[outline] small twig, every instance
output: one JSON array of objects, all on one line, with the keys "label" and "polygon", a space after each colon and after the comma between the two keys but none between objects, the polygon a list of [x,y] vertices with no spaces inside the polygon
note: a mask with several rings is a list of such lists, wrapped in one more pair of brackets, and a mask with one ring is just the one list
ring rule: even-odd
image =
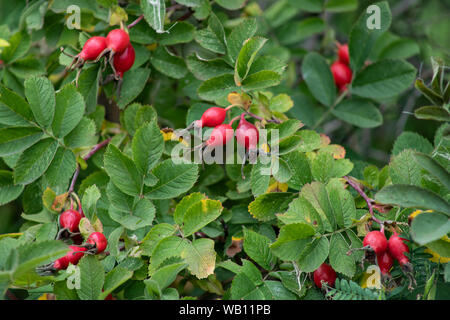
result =
[{"label": "small twig", "polygon": [[143,13],[142,15],[141,15],[135,20],[127,26],[128,29],[132,28],[138,24],[144,17]]},{"label": "small twig", "polygon": [[[83,157],[83,160],[86,161],[90,158],[99,150],[105,146],[110,142],[112,138],[109,138],[94,146],[91,150],[87,155]],[[71,194],[74,190],[75,185],[80,172],[80,168],[78,164],[77,167],[71,182],[68,192],[68,194]]]},{"label": "small twig", "polygon": [[359,186],[358,184],[351,180],[351,178],[347,176],[344,176],[344,178],[350,186],[354,188],[361,196],[366,201],[369,211],[372,220],[380,224],[382,233],[384,230],[384,222],[379,219],[375,217],[373,210],[372,201],[364,192]]}]

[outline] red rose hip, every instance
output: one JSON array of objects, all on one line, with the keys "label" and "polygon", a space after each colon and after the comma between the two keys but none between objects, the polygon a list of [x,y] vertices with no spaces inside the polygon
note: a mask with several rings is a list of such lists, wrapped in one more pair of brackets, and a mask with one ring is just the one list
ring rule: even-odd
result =
[{"label": "red rose hip", "polygon": [[257,146],[259,139],[259,132],[256,126],[245,120],[245,114],[241,114],[240,121],[236,129],[236,139],[238,144],[245,147],[247,149],[253,150],[257,148]]},{"label": "red rose hip", "polygon": [[80,58],[84,60],[84,61],[91,60],[96,60],[101,53],[105,50],[107,46],[106,43],[106,38],[104,37],[99,36],[95,36],[90,38],[85,42],[85,43],[82,50],[79,54]]},{"label": "red rose hip", "polygon": [[108,243],[106,238],[103,233],[99,232],[92,232],[94,233],[90,234],[86,242],[88,244],[94,247],[96,252],[96,253],[100,253],[104,251],[106,248]]},{"label": "red rose hip", "polygon": [[330,68],[334,79],[334,81],[339,90],[342,91],[346,88],[347,84],[351,83],[352,79],[352,72],[350,68],[345,64],[339,61],[335,61],[331,66]]},{"label": "red rose hip", "polygon": [[135,61],[135,51],[131,43],[128,46],[122,53],[114,55],[113,65],[115,70],[118,77],[122,78],[124,73],[130,69],[133,65]]},{"label": "red rose hip", "polygon": [[322,282],[326,283],[329,286],[334,286],[336,278],[337,278],[336,273],[332,267],[325,263],[323,263],[319,268],[315,270],[313,274],[314,282],[318,288],[322,289]]},{"label": "red rose hip", "polygon": [[406,252],[409,252],[409,248],[405,242],[403,241],[408,241],[405,239],[400,237],[398,233],[394,231],[394,233],[390,238],[388,242],[388,250],[391,256],[396,259],[399,263],[401,266],[405,265],[409,263],[409,260],[405,255]]},{"label": "red rose hip", "polygon": [[381,272],[383,275],[390,274],[390,269],[392,268],[393,264],[393,259],[389,253],[390,252],[386,251],[380,254],[377,254],[377,262]]},{"label": "red rose hip", "polygon": [[121,53],[127,48],[130,43],[130,39],[128,33],[125,31],[121,29],[114,29],[109,32],[106,38],[107,49],[108,48],[115,53]]},{"label": "red rose hip", "polygon": [[79,232],[79,223],[82,217],[82,216],[78,211],[71,209],[66,211],[65,211],[60,215],[59,220],[60,226],[69,230],[70,232],[75,233]]},{"label": "red rose hip", "polygon": [[377,254],[381,254],[385,252],[387,248],[388,243],[384,233],[383,233],[379,231],[372,231],[365,235],[363,242],[363,246],[370,246],[371,249]]},{"label": "red rose hip", "polygon": [[347,65],[351,64],[350,63],[349,58],[349,49],[348,44],[342,44],[344,45],[338,44],[338,57],[339,61]]},{"label": "red rose hip", "polygon": [[213,129],[209,138],[206,142],[206,145],[212,147],[220,146],[221,145],[225,145],[233,136],[233,131],[232,127],[228,124],[220,124]]},{"label": "red rose hip", "polygon": [[215,127],[221,124],[222,124],[225,119],[226,115],[226,111],[224,108],[216,107],[211,107],[204,112],[201,118],[201,119],[196,121],[196,126],[201,127]]}]

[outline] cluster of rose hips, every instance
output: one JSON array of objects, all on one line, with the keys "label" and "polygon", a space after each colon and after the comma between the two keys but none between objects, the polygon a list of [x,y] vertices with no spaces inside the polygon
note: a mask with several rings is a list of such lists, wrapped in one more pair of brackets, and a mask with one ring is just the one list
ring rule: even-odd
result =
[{"label": "cluster of rose hips", "polygon": [[[410,250],[405,243],[406,239],[400,237],[398,233],[394,231],[393,235],[387,240],[383,232],[379,231],[370,231],[365,237],[363,241],[363,248],[372,250],[376,255],[376,260],[382,274],[385,275],[389,275],[392,267],[394,259],[396,259],[402,267],[409,267],[409,260],[404,254]],[[331,287],[334,286],[337,276],[335,270],[330,265],[323,263],[319,268],[314,271],[313,276],[314,282],[319,289],[321,289],[324,283]]]},{"label": "cluster of rose hips", "polygon": [[107,57],[108,60],[114,72],[114,76],[116,80],[121,80],[125,72],[129,70],[133,65],[135,61],[135,51],[130,41],[130,37],[126,31],[122,29],[115,29],[110,31],[106,37],[96,36],[89,38],[85,43],[80,53],[74,56],[72,62],[68,68],[70,70],[78,69],[80,71],[86,62],[98,62],[103,57]]},{"label": "cluster of rose hips", "polygon": [[337,49],[338,58],[330,67],[332,75],[333,75],[334,81],[339,90],[339,92],[343,92],[347,89],[347,85],[351,83],[352,79],[352,71],[349,66],[350,62],[349,59],[349,49],[347,44],[342,45],[338,43],[338,51]]},{"label": "cluster of rose hips", "polygon": [[66,255],[43,267],[41,271],[52,271],[65,270],[71,264],[76,265],[85,254],[100,254],[107,248],[107,240],[104,234],[100,232],[94,232],[90,234],[84,243],[80,233],[79,226],[81,219],[85,216],[80,206],[80,212],[72,208],[61,213],[58,220],[60,228],[57,238],[65,240],[70,238],[72,240],[73,244],[69,246],[70,251]]},{"label": "cluster of rose hips", "polygon": [[397,260],[402,267],[410,268],[409,260],[406,256],[405,253],[409,252],[409,248],[405,242],[409,240],[401,238],[397,232],[394,231],[388,241],[383,231],[371,231],[364,237],[363,244],[364,248],[370,248],[376,255],[376,260],[382,274],[385,275],[389,275],[393,264],[394,259]]},{"label": "cluster of rose hips", "polygon": [[[228,108],[214,107],[208,108],[202,115],[200,119],[195,121],[184,130],[188,130],[194,128],[204,128],[206,127],[213,128],[209,137],[201,146],[204,147],[216,147],[225,145],[235,136],[237,143],[245,148],[247,158],[247,152],[258,152],[259,132],[256,126],[246,120],[245,117],[246,113],[243,113],[239,116],[234,118],[228,123],[224,123],[227,111],[233,106],[226,107]],[[232,125],[234,121],[239,118],[240,120],[234,132]],[[243,166],[245,163],[245,158],[244,160]]]}]

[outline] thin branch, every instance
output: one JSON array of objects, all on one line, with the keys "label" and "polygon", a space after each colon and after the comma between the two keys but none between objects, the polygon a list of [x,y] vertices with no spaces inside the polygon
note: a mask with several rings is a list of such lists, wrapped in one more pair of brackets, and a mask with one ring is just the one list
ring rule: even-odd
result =
[{"label": "thin branch", "polygon": [[373,210],[372,202],[373,200],[369,198],[359,186],[356,182],[353,181],[350,177],[346,176],[344,176],[344,178],[351,187],[356,190],[360,196],[366,201],[369,211],[372,220],[376,222],[381,225],[382,230],[384,230],[384,222],[379,219],[375,217]]},{"label": "thin branch", "polygon": [[[87,155],[83,157],[83,160],[86,161],[90,158],[98,151],[105,146],[110,142],[112,138],[109,138],[94,146],[91,150]],[[68,194],[71,194],[74,190],[75,185],[80,172],[80,168],[78,164],[77,167],[72,179],[68,192]]]},{"label": "thin branch", "polygon": [[135,20],[126,27],[129,29],[130,29],[137,25],[144,17],[143,13],[142,15],[141,15]]}]

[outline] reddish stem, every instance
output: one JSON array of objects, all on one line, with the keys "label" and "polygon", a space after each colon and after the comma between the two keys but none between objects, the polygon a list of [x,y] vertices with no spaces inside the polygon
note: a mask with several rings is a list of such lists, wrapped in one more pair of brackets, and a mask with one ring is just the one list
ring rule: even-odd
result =
[{"label": "reddish stem", "polygon": [[[99,150],[105,146],[110,142],[112,138],[109,138],[94,146],[91,150],[87,155],[83,157],[83,160],[87,161],[90,158]],[[80,168],[78,164],[77,167],[73,177],[69,188],[68,193],[71,194],[74,190],[75,185],[80,172]]]},{"label": "reddish stem", "polygon": [[144,17],[143,13],[142,15],[141,15],[135,20],[127,26],[128,29],[132,28],[138,24]]},{"label": "reddish stem", "polygon": [[371,219],[381,225],[381,232],[384,232],[384,222],[374,216],[373,208],[371,199],[369,198],[359,186],[358,184],[353,181],[350,177],[346,176],[344,176],[344,178],[350,186],[354,188],[361,196],[366,202],[369,210],[369,212],[371,215]]}]

